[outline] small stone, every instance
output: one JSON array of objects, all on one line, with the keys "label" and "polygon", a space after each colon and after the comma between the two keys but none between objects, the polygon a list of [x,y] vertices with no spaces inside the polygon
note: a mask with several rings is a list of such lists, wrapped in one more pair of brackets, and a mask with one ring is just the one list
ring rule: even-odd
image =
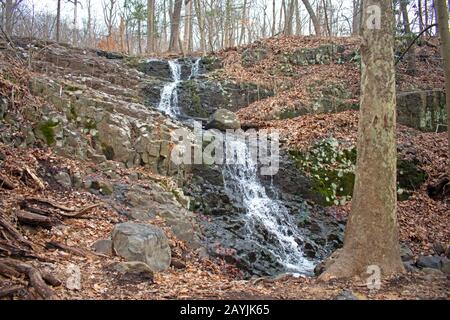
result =
[{"label": "small stone", "polygon": [[121,274],[121,280],[131,280],[133,281],[138,280],[146,280],[153,281],[154,274],[148,265],[142,262],[138,261],[134,261],[130,262],[121,262],[114,266],[114,270]]},{"label": "small stone", "polygon": [[56,181],[62,186],[67,189],[71,188],[72,184],[70,175],[67,172],[63,171],[59,171],[55,176]]},{"label": "small stone", "polygon": [[174,258],[172,258],[171,262],[171,266],[175,268],[176,269],[184,269],[186,268],[186,264],[182,261],[178,259]]},{"label": "small stone", "polygon": [[112,255],[113,251],[112,250],[112,240],[106,239],[100,239],[93,243],[92,246],[95,252],[96,252],[107,255]]},{"label": "small stone", "polygon": [[441,258],[437,256],[421,256],[418,260],[416,264],[417,264],[417,266],[423,269],[427,268],[436,269],[440,269],[441,267]]},{"label": "small stone", "polygon": [[337,300],[359,300],[359,298],[350,290],[345,289],[334,299]]},{"label": "small stone", "polygon": [[404,243],[403,242],[400,246],[400,252],[402,261],[404,261],[404,262],[413,260],[414,256],[414,255],[411,249]]},{"label": "small stone", "polygon": [[433,249],[436,254],[437,255],[439,256],[445,254],[445,248],[441,243],[435,242],[433,245]]},{"label": "small stone", "polygon": [[443,275],[443,272],[439,270],[432,268],[425,268],[421,270],[423,271],[422,272],[427,275],[432,276],[438,276],[438,277]]},{"label": "small stone", "polygon": [[67,289],[72,290],[77,290],[77,291],[81,290],[81,273],[80,269],[77,265],[73,264],[69,264],[66,270],[66,275],[67,273],[68,277],[66,281],[66,285]]},{"label": "small stone", "polygon": [[441,269],[442,272],[448,275],[450,274],[450,260],[446,258],[442,260],[442,264]]}]

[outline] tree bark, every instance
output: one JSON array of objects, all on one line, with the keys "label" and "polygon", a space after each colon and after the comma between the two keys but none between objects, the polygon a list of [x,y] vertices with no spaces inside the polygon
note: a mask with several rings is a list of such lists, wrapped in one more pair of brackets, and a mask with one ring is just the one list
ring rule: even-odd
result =
[{"label": "tree bark", "polygon": [[373,17],[367,6],[376,5],[380,8],[381,19],[380,28],[368,28],[367,23],[362,24],[363,41],[361,46],[362,62],[361,91],[361,102],[357,151],[358,155],[355,185],[351,211],[346,227],[345,234],[344,246],[336,259],[319,278],[323,280],[330,280],[334,278],[349,278],[355,276],[361,276],[368,271],[368,266],[379,266],[382,277],[403,272],[404,268],[400,258],[400,253],[398,237],[398,226],[396,210],[397,199],[396,186],[396,161],[397,157],[396,142],[396,90],[395,83],[393,22],[392,1],[386,0],[368,0],[363,9],[364,21],[370,21]]},{"label": "tree bark", "polygon": [[200,49],[205,55],[206,51],[206,45],[205,28],[204,30],[205,25],[204,20],[202,14],[200,3],[200,0],[193,0],[194,2],[198,25],[200,36]]},{"label": "tree bark", "polygon": [[272,36],[275,36],[276,30],[276,0],[273,0],[272,5],[273,6],[272,9]]},{"label": "tree bark", "polygon": [[321,34],[321,30],[319,21],[309,1],[307,0],[302,0],[302,1],[305,6],[312,21],[314,28],[316,36],[320,36]]},{"label": "tree bark", "polygon": [[58,0],[57,3],[57,8],[56,25],[56,42],[59,43],[60,41],[60,36],[61,18],[61,0]]},{"label": "tree bark", "polygon": [[[401,0],[400,3],[400,7],[402,16],[403,24],[405,35],[410,36],[411,34],[411,30],[408,13],[407,6],[407,0]],[[417,71],[416,64],[416,54],[415,45],[413,45],[410,49],[408,53],[407,66],[407,74],[411,75],[415,75]]]},{"label": "tree bark", "polygon": [[190,0],[186,0],[185,3],[185,9],[184,30],[184,35],[183,39],[184,53],[188,53],[192,51],[192,44],[191,46],[192,40],[192,18],[191,20],[192,14],[192,1]]},{"label": "tree bark", "polygon": [[169,47],[169,51],[172,52],[176,52],[180,51],[179,43],[180,21],[181,12],[182,4],[182,0],[175,0],[174,4],[174,8],[171,21],[171,29]]},{"label": "tree bark", "polygon": [[73,24],[73,28],[72,33],[73,31],[72,38],[72,45],[75,47],[77,44],[77,27],[78,9],[78,0],[73,0],[74,8]]},{"label": "tree bark", "polygon": [[449,13],[449,9],[447,1],[438,1],[436,6],[437,12],[437,17],[440,37],[441,39],[441,49],[442,53],[445,76],[446,101],[447,111],[447,118],[448,144],[449,142],[448,151],[448,167],[447,174],[450,179],[450,127],[449,129],[450,121],[450,38],[448,18]]},{"label": "tree bark", "polygon": [[155,0],[148,0],[147,3],[147,53],[150,53],[155,51]]},{"label": "tree bark", "polygon": [[360,20],[361,14],[361,1],[359,0],[353,0],[353,11],[352,30],[352,35],[355,36],[359,35],[360,33],[360,26],[361,18]]}]

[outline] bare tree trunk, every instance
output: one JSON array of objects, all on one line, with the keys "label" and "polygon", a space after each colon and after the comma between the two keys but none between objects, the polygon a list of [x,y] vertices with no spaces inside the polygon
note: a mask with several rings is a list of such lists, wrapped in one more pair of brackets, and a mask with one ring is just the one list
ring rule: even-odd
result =
[{"label": "bare tree trunk", "polygon": [[56,42],[59,43],[60,41],[60,37],[61,19],[61,0],[58,0],[57,3],[57,8],[56,25]]},{"label": "bare tree trunk", "polygon": [[419,24],[419,32],[422,32],[424,29],[423,11],[422,8],[422,0],[418,0],[417,9],[418,10],[417,12]]},{"label": "bare tree trunk", "polygon": [[14,4],[13,0],[6,0],[5,3],[4,7],[5,13],[5,32],[10,36],[12,36],[13,32],[13,22],[14,8]]},{"label": "bare tree trunk", "polygon": [[147,3],[147,53],[154,52],[155,50],[155,0],[148,0]]},{"label": "bare tree trunk", "polygon": [[169,51],[172,52],[176,52],[180,51],[179,43],[180,21],[181,12],[182,4],[182,0],[175,0],[174,4],[174,8],[171,21],[171,29],[169,45]]},{"label": "bare tree trunk", "polygon": [[[400,3],[400,7],[403,20],[403,25],[405,34],[409,37],[411,35],[411,31],[408,13],[407,6],[407,0],[401,0]],[[414,44],[410,49],[408,53],[408,59],[407,61],[408,65],[407,70],[407,74],[411,75],[415,75],[417,71],[416,64],[416,49]]]},{"label": "bare tree trunk", "polygon": [[245,35],[245,29],[247,17],[246,15],[247,7],[247,0],[244,0],[243,7],[242,15],[241,30],[239,39],[238,44],[241,45]]},{"label": "bare tree trunk", "polygon": [[73,31],[72,38],[72,45],[75,47],[77,44],[77,30],[78,6],[78,0],[73,0],[74,8],[73,24],[73,28],[72,33]]},{"label": "bare tree trunk", "polygon": [[203,53],[204,55],[206,52],[206,44],[205,29],[205,25],[201,10],[200,1],[201,0],[194,0],[195,9],[197,18],[200,36],[200,49]]},{"label": "bare tree trunk", "polygon": [[302,31],[302,24],[301,20],[300,9],[299,5],[298,0],[295,0],[295,7],[296,25],[296,29],[295,34],[297,35],[301,35]]},{"label": "bare tree trunk", "polygon": [[441,48],[443,60],[445,76],[446,99],[447,113],[447,118],[448,144],[449,142],[448,151],[448,168],[447,172],[449,179],[450,177],[450,116],[450,36],[448,18],[449,7],[448,6],[447,1],[438,1],[438,4],[436,5],[437,13],[437,17],[441,40]]},{"label": "bare tree trunk", "polygon": [[290,0],[288,3],[285,21],[284,34],[288,36],[292,35],[293,29],[293,19],[295,12],[295,0]]},{"label": "bare tree trunk", "polygon": [[137,28],[138,40],[137,38],[138,44],[138,53],[141,54],[142,54],[142,44],[141,37],[142,39],[141,24],[141,20],[139,19],[137,19]]},{"label": "bare tree trunk", "polygon": [[338,256],[321,277],[322,281],[336,278],[349,278],[355,276],[362,276],[372,268],[379,268],[380,276],[386,276],[403,272],[404,268],[400,258],[400,250],[398,238],[398,226],[396,210],[397,199],[396,184],[396,161],[397,157],[396,142],[396,88],[395,83],[393,22],[392,1],[388,0],[369,0],[363,9],[364,19],[368,19],[371,14],[368,10],[368,5],[378,5],[381,10],[381,21],[380,28],[368,28],[366,24],[362,23],[362,31],[363,39],[361,47],[362,60],[361,93],[361,104],[358,139],[356,179],[351,211],[346,227],[344,245]]},{"label": "bare tree trunk", "polygon": [[328,14],[327,4],[326,0],[322,0],[323,5],[324,15],[325,24],[328,36],[331,36],[331,32],[329,23]]},{"label": "bare tree trunk", "polygon": [[185,8],[184,29],[184,33],[183,42],[184,52],[188,54],[191,50],[190,46],[191,42],[192,26],[192,21],[191,17],[192,13],[192,1],[190,0],[186,0],[185,3]]},{"label": "bare tree trunk", "polygon": [[272,22],[272,36],[275,36],[276,30],[276,0],[273,0],[272,4],[273,8],[272,13],[272,17],[273,21]]},{"label": "bare tree trunk", "polygon": [[91,0],[87,0],[86,2],[87,10],[87,24],[86,28],[87,36],[87,47],[92,47],[92,2]]},{"label": "bare tree trunk", "polygon": [[361,1],[359,0],[353,0],[353,11],[352,30],[352,35],[356,36],[360,34],[361,6]]},{"label": "bare tree trunk", "polygon": [[309,1],[307,0],[302,0],[302,1],[306,8],[314,26],[316,36],[320,36],[321,34],[321,30],[319,21]]}]

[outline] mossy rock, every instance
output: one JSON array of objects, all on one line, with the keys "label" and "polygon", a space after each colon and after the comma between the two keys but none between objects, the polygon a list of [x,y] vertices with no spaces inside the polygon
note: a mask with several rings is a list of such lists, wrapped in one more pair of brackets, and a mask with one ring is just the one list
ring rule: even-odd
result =
[{"label": "mossy rock", "polygon": [[[304,172],[308,172],[312,179],[313,183],[313,190],[322,196],[324,200],[323,205],[337,205],[346,203],[353,195],[353,191],[355,180],[355,175],[354,173],[357,157],[356,147],[344,149],[338,147],[338,142],[333,139],[327,139],[319,142],[315,145],[307,152],[303,152],[296,150],[289,151],[289,153],[296,163],[297,167]],[[427,173],[421,169],[417,160],[410,160],[398,159],[397,179],[398,183],[398,200],[403,201],[408,199],[413,191],[418,189],[427,179]]]},{"label": "mossy rock", "polygon": [[59,123],[58,121],[48,120],[47,121],[41,122],[38,126],[38,133],[45,141],[48,145],[53,145],[56,141],[56,128],[58,127]]}]

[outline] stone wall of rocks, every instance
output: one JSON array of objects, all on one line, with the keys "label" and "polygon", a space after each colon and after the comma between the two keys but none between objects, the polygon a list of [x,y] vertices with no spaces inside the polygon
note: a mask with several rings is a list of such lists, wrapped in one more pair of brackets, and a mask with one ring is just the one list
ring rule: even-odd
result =
[{"label": "stone wall of rocks", "polygon": [[426,91],[418,91],[398,93],[397,98],[398,122],[404,125],[425,131],[445,131],[447,128],[445,124],[447,123],[447,115],[445,99],[445,93],[441,90],[428,90]]}]

